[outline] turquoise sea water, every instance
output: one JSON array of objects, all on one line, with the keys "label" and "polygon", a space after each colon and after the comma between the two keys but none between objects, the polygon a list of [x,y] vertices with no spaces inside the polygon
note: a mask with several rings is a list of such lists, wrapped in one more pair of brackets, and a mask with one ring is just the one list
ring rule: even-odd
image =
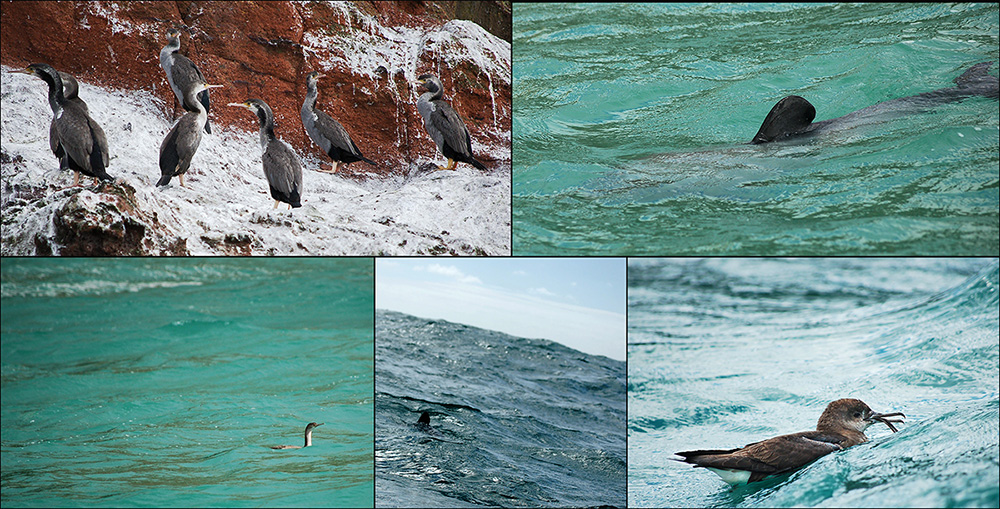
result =
[{"label": "turquoise sea water", "polygon": [[[2,278],[2,496],[3,506],[326,506],[369,507],[374,504],[373,263],[371,259],[4,259],[0,263]],[[297,450],[273,451],[266,445],[301,445],[304,426],[311,421],[326,423],[313,432],[314,447]]]},{"label": "turquoise sea water", "polygon": [[526,4],[514,4],[514,139],[514,254],[629,255],[775,255],[784,254],[997,255],[1000,225],[998,100],[978,97],[885,118],[878,122],[806,141],[747,146],[771,107],[785,95],[801,95],[817,107],[816,121],[834,118],[887,100],[953,86],[952,80],[973,64],[992,60],[997,75],[1000,28],[997,4]]},{"label": "turquoise sea water", "polygon": [[[1000,501],[1000,345],[1000,261],[993,259],[920,259],[636,259],[629,262],[628,435],[629,507],[996,507]],[[673,460],[677,451],[734,448],[783,434],[815,429],[817,419],[830,401],[850,397],[861,399],[877,412],[902,412],[907,416],[895,434],[881,424],[868,429],[869,442],[825,456],[790,475],[733,490],[712,472]]]}]

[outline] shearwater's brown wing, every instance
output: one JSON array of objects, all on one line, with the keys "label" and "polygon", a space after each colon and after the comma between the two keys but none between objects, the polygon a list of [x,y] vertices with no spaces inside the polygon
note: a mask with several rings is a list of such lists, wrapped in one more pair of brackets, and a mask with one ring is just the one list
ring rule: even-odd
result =
[{"label": "shearwater's brown wing", "polygon": [[751,472],[750,482],[758,481],[767,476],[779,474],[797,469],[831,452],[842,449],[839,443],[843,440],[840,436],[814,431],[810,431],[781,436],[750,444],[740,449],[724,450],[704,450],[679,452],[678,455],[685,457],[685,461],[701,467],[742,470]]},{"label": "shearwater's brown wing", "polygon": [[775,467],[750,456],[740,454],[741,449],[734,449],[730,450],[703,450],[679,452],[675,454],[685,457],[684,461],[700,467],[750,471],[752,477],[759,473],[761,477],[777,473]]}]

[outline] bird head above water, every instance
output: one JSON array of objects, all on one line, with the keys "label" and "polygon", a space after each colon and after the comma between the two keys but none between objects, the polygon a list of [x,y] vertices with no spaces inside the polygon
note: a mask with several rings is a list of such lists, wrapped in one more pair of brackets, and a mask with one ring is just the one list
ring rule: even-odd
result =
[{"label": "bird head above water", "polygon": [[304,446],[281,445],[283,446],[270,446],[270,448],[279,450],[282,449],[297,449],[312,446],[312,432],[314,428],[324,425],[325,423],[310,422],[306,427],[304,435],[305,441]]},{"label": "bird head above water", "polygon": [[869,426],[877,422],[881,422],[887,425],[893,432],[897,431],[892,424],[902,422],[901,420],[890,420],[889,417],[895,417],[904,415],[898,412],[884,414],[876,413],[861,400],[849,398],[835,400],[829,404],[819,419],[817,425],[817,431],[839,431],[847,429],[863,434]]}]

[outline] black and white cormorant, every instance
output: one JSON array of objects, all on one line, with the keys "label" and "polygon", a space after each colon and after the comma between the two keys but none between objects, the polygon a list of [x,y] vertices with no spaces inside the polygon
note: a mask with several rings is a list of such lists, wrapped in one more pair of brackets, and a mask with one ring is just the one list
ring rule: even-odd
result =
[{"label": "black and white cormorant", "polygon": [[340,164],[347,164],[357,161],[364,161],[374,166],[374,161],[364,157],[344,127],[337,121],[322,111],[315,108],[318,94],[317,86],[318,78],[326,76],[315,71],[307,76],[307,94],[301,109],[301,117],[304,128],[311,139],[334,161],[332,173],[336,173]]},{"label": "black and white cormorant", "polygon": [[78,88],[74,78],[71,88],[72,98],[67,99],[61,74],[47,64],[37,63],[17,72],[37,76],[47,83],[49,88],[49,103],[53,113],[53,120],[50,129],[50,148],[60,161],[60,168],[68,168],[74,170],[74,186],[79,186],[79,173],[103,180],[114,180],[105,170],[109,163],[109,154],[107,141],[104,131],[89,115],[89,111],[85,103],[76,96]]},{"label": "black and white cormorant", "polygon": [[186,113],[172,128],[161,144],[159,158],[159,164],[162,175],[156,185],[161,186],[167,185],[173,176],[178,176],[182,187],[184,187],[184,175],[189,168],[193,157],[199,147],[202,135],[202,130],[207,122],[207,112],[202,104],[195,99],[198,93],[209,88],[219,87],[223,85],[211,85],[201,82],[188,90],[186,99],[196,107],[196,111]]},{"label": "black and white cormorant", "polygon": [[297,156],[287,144],[275,137],[274,130],[274,118],[272,110],[262,99],[249,99],[241,103],[229,103],[229,106],[243,107],[256,114],[260,123],[260,141],[262,149],[262,161],[264,173],[268,181],[271,195],[275,202],[275,209],[280,201],[289,204],[289,208],[301,206],[302,178],[301,164]]},{"label": "black and white cormorant", "polygon": [[448,158],[448,164],[444,167],[438,166],[438,170],[455,170],[456,161],[468,163],[481,170],[486,170],[486,166],[473,158],[471,147],[471,139],[468,131],[462,119],[449,103],[443,100],[443,87],[440,80],[435,75],[426,74],[419,76],[417,84],[426,91],[419,97],[417,108],[424,120],[425,129],[438,146],[444,156]]},{"label": "black and white cormorant", "polygon": [[[179,53],[180,43],[180,31],[174,27],[167,31],[168,44],[160,51],[160,63],[166,74],[169,83],[178,101],[185,110],[194,112],[198,110],[187,98],[187,92],[194,88],[199,83],[207,83],[201,72],[191,60]],[[201,103],[206,113],[210,111],[209,91],[205,90],[196,95],[197,101]],[[211,134],[210,122],[205,122],[204,127],[205,132]]]},{"label": "black and white cormorant", "polygon": [[[58,70],[58,73],[63,83],[64,98],[68,101],[76,102],[89,116],[89,109],[86,103],[78,97],[79,86],[75,78],[69,74]],[[56,154],[60,161],[60,171],[69,169],[68,163],[68,159],[59,154]],[[57,138],[56,129],[56,123],[54,118],[50,125],[50,143]],[[57,150],[53,148],[54,153]]]},{"label": "black and white cormorant", "polygon": [[306,426],[305,431],[305,441],[304,446],[285,445],[277,446],[269,446],[273,449],[279,450],[282,449],[297,449],[305,447],[308,447],[312,445],[311,435],[314,428],[320,426],[324,425],[326,423],[319,423],[311,422]]}]

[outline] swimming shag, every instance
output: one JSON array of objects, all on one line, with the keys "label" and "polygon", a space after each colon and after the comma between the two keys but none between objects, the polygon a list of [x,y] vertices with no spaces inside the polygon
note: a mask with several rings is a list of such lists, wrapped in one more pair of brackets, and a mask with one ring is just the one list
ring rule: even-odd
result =
[{"label": "swimming shag", "polygon": [[318,78],[326,76],[315,71],[307,76],[307,94],[301,110],[301,117],[304,128],[311,139],[334,161],[332,173],[336,173],[340,164],[347,164],[357,161],[364,161],[374,166],[374,161],[364,157],[346,130],[339,122],[315,107],[318,94],[317,87]]},{"label": "swimming shag", "polygon": [[[199,83],[207,83],[201,72],[191,60],[179,53],[180,43],[180,31],[174,27],[167,31],[168,44],[162,48],[160,55],[160,63],[166,74],[169,83],[178,101],[185,110],[197,113],[197,108],[187,98],[187,92],[191,91]],[[196,94],[198,102],[202,104],[207,114],[210,110],[209,92],[205,90],[200,93]],[[210,125],[208,121],[204,125],[205,132],[211,134]]]},{"label": "swimming shag", "polygon": [[481,170],[487,169],[483,164],[473,158],[471,147],[471,139],[468,131],[463,121],[457,112],[445,101],[441,99],[443,95],[443,87],[440,80],[435,76],[428,74],[420,75],[417,82],[426,92],[421,95],[417,103],[417,108],[424,120],[425,129],[438,146],[444,156],[448,157],[448,164],[444,167],[438,166],[438,170],[455,170],[456,161],[469,163]]},{"label": "swimming shag", "polygon": [[311,437],[313,429],[316,427],[324,425],[326,423],[319,423],[311,422],[306,426],[305,431],[305,441],[304,446],[283,445],[281,446],[269,446],[273,449],[279,450],[282,449],[297,449],[305,447],[308,447],[312,445]]},{"label": "swimming shag", "polygon": [[161,144],[159,159],[159,164],[162,175],[156,185],[161,186],[167,185],[173,176],[179,176],[181,186],[185,188],[184,175],[188,170],[193,157],[199,147],[202,135],[201,131],[207,122],[207,112],[202,104],[196,100],[195,96],[208,88],[220,87],[223,85],[210,85],[201,81],[187,91],[187,101],[196,107],[196,111],[185,114],[172,128]]},{"label": "swimming shag", "polygon": [[85,103],[77,98],[66,99],[62,78],[58,72],[47,64],[37,63],[17,72],[37,76],[47,83],[49,88],[49,103],[53,113],[53,120],[50,129],[50,148],[60,161],[60,168],[69,168],[74,170],[74,186],[79,186],[79,173],[103,180],[114,180],[105,170],[109,163],[109,153],[106,136],[103,130],[89,115],[89,111]]},{"label": "swimming shag", "polygon": [[264,173],[268,181],[271,195],[275,202],[274,209],[279,201],[289,204],[289,210],[293,207],[301,207],[302,172],[299,160],[290,147],[274,136],[274,117],[271,108],[263,101],[259,99],[249,99],[241,103],[229,103],[229,106],[234,106],[246,108],[257,115],[260,122],[260,141],[263,153],[262,160]]}]

